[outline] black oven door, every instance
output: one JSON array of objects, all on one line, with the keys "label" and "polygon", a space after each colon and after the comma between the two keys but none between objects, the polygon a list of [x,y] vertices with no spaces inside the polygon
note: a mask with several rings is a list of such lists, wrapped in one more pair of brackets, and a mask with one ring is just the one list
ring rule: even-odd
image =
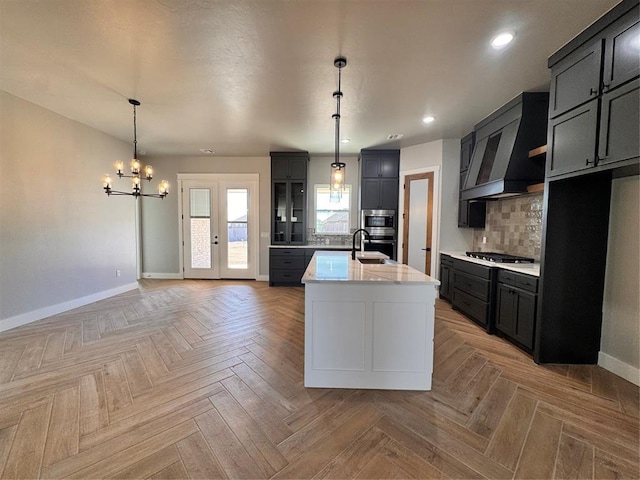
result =
[{"label": "black oven door", "polygon": [[386,255],[393,260],[397,260],[396,255],[396,241],[378,241],[375,240],[371,241],[365,241],[365,251],[377,251]]}]

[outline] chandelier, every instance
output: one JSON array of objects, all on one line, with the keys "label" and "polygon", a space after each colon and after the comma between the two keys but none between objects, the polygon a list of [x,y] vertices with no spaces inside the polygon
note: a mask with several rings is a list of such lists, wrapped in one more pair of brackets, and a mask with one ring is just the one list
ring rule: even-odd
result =
[{"label": "chandelier", "polygon": [[337,203],[341,200],[345,187],[345,182],[346,164],[340,161],[339,153],[340,137],[340,102],[343,95],[341,89],[341,69],[347,65],[347,57],[339,56],[334,59],[334,66],[338,68],[338,90],[333,92],[333,96],[336,100],[336,113],[331,116],[335,121],[335,156],[334,160],[331,164],[330,193],[330,202]]},{"label": "chandelier", "polygon": [[112,181],[110,175],[106,173],[103,179],[103,187],[105,192],[108,196],[113,195],[128,195],[136,197],[144,196],[163,199],[169,194],[169,185],[166,180],[162,180],[158,188],[158,193],[150,194],[141,192],[141,180],[145,179],[150,182],[153,177],[153,170],[150,165],[144,166],[144,177],[141,176],[141,170],[142,166],[140,162],[137,158],[137,141],[136,118],[136,107],[140,106],[140,102],[134,99],[127,100],[133,107],[133,130],[134,134],[133,149],[133,158],[130,165],[131,175],[124,174],[124,161],[118,161],[115,163],[116,175],[120,178],[132,178],[132,192],[127,192],[112,190]]}]

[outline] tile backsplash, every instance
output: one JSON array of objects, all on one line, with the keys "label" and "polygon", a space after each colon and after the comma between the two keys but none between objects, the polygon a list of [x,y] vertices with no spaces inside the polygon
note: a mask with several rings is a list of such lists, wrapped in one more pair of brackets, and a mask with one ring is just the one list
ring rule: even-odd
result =
[{"label": "tile backsplash", "polygon": [[351,235],[320,235],[316,234],[314,228],[307,228],[307,244],[312,245],[328,245],[347,246],[351,247],[352,242],[352,238],[353,232],[357,229],[350,229]]},{"label": "tile backsplash", "polygon": [[[474,229],[473,246],[474,251],[498,252],[527,257],[531,257],[539,262],[541,254],[541,235],[543,195],[540,193],[487,202],[487,209],[486,224],[484,229]],[[483,244],[483,237],[487,239]]]}]

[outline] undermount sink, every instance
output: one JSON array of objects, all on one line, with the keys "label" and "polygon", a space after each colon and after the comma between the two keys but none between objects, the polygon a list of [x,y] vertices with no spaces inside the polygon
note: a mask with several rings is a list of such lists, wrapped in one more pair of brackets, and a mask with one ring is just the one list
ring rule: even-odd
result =
[{"label": "undermount sink", "polygon": [[390,259],[382,258],[358,258],[358,261],[363,264],[395,264],[398,263]]}]

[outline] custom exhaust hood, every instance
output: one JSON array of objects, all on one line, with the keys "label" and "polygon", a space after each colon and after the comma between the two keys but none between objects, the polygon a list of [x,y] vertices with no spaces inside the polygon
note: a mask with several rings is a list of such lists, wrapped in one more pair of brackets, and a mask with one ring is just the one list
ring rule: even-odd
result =
[{"label": "custom exhaust hood", "polygon": [[546,144],[549,94],[545,92],[524,92],[493,113],[475,126],[476,142],[471,161],[461,194],[461,200],[495,199],[527,193],[527,186],[543,182],[545,173],[545,160],[543,154],[529,159],[529,151]]}]

